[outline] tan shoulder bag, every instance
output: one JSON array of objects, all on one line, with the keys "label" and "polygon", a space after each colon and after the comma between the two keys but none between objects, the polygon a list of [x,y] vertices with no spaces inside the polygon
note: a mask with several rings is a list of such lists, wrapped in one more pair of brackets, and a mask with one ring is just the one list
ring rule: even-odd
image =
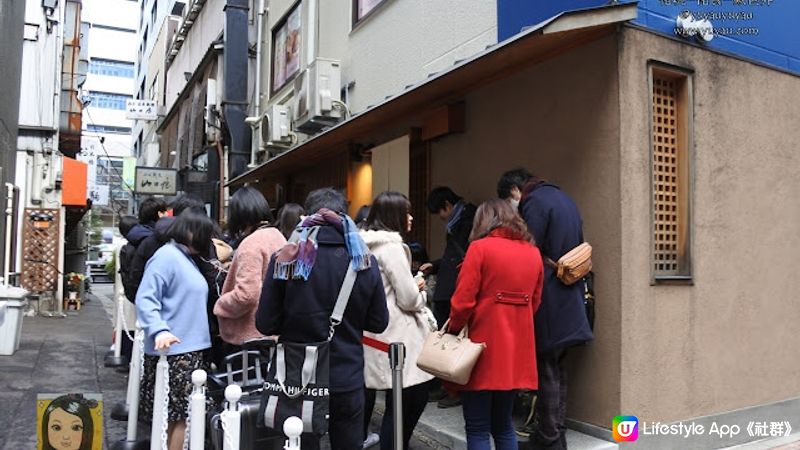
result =
[{"label": "tan shoulder bag", "polygon": [[592,270],[592,246],[586,242],[584,242],[565,254],[556,262],[545,256],[545,262],[556,270],[556,275],[559,280],[566,285],[571,285],[583,278]]}]

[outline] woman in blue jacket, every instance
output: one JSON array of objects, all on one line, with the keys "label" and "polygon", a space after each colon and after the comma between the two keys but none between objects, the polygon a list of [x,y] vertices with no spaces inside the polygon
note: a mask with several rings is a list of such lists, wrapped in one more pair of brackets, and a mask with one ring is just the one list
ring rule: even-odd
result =
[{"label": "woman in blue jacket", "polygon": [[137,292],[136,301],[138,319],[145,333],[144,348],[144,372],[141,392],[140,419],[147,421],[152,417],[156,369],[160,351],[167,355],[169,366],[168,449],[173,450],[182,448],[186,426],[187,399],[191,392],[191,372],[197,369],[208,369],[207,351],[211,346],[206,305],[208,290],[208,284],[191,257],[208,252],[214,225],[209,217],[187,209],[172,223],[168,235],[172,240],[160,248],[147,263],[142,281]]}]

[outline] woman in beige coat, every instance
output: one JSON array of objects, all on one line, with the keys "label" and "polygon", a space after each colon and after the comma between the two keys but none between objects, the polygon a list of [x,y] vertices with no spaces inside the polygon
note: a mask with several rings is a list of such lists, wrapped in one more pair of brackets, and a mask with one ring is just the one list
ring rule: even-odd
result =
[{"label": "woman in beige coat", "polygon": [[[414,428],[426,405],[428,394],[428,381],[434,377],[417,368],[416,363],[425,338],[433,330],[426,314],[425,281],[415,279],[411,272],[411,252],[401,236],[411,230],[410,202],[406,196],[397,192],[383,192],[375,198],[361,233],[363,239],[378,262],[384,286],[389,316],[389,325],[382,334],[365,333],[365,383],[368,390],[389,390],[392,385],[392,377],[387,354],[388,344],[401,341],[405,346],[406,356],[403,371],[403,421],[404,447],[408,449],[408,444]],[[391,395],[387,395],[385,412],[380,435],[381,447],[389,450],[392,446],[393,424]]]}]

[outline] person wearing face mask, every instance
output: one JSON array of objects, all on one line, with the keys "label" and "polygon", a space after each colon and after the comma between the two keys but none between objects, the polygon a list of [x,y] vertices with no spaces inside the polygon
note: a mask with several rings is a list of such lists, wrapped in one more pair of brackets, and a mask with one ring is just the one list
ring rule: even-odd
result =
[{"label": "person wearing face mask", "polygon": [[518,168],[504,172],[497,184],[497,194],[500,199],[507,200],[511,205],[515,211],[518,211],[520,200],[522,196],[522,191],[524,184],[534,176],[524,168]]},{"label": "person wearing face mask", "polygon": [[[593,334],[587,318],[583,299],[585,280],[567,286],[557,278],[553,263],[545,263],[541,305],[535,314],[536,352],[539,387],[535,404],[535,411],[526,427],[520,434],[529,434],[529,450],[562,450],[567,448],[566,439],[567,370],[565,360],[570,347],[592,341]],[[526,223],[545,260],[556,261],[567,252],[583,242],[583,224],[579,209],[572,198],[557,186],[522,169],[516,169],[503,174],[497,188],[500,198],[519,201],[518,212]]]}]

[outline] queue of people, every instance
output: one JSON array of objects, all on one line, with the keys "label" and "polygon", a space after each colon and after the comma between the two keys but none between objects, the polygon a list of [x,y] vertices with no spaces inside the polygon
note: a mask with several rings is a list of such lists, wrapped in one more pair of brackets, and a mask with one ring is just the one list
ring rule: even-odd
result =
[{"label": "queue of people", "polygon": [[[475,207],[448,187],[433,188],[427,199],[426,209],[445,223],[446,236],[442,257],[428,262],[425,248],[409,239],[413,221],[411,201],[400,192],[381,192],[355,222],[347,215],[348,201],[339,191],[328,187],[310,192],[303,206],[287,203],[274,217],[268,202],[256,188],[242,187],[231,196],[226,231],[208,217],[201,201],[188,194],[169,206],[157,199],[143,200],[138,220],[124,221],[129,244],[120,263],[127,298],[135,302],[138,318],[145,332],[145,358],[139,418],[152,417],[156,363],[160,352],[166,352],[170,369],[168,449],[181,449],[184,440],[187,398],[191,391],[190,373],[195,369],[219,366],[222,357],[237,352],[248,339],[263,338],[312,343],[330,339],[330,402],[329,435],[333,449],[392,448],[394,421],[391,395],[386,395],[386,407],[379,433],[369,433],[376,392],[392,389],[392,374],[387,353],[390,342],[402,342],[406,350],[402,390],[403,443],[405,449],[428,402],[436,400],[441,408],[462,404],[468,449],[514,449],[519,448],[511,416],[517,390],[536,391],[535,424],[529,443],[531,449],[566,449],[565,420],[567,385],[564,359],[569,348],[593,339],[583,310],[582,283],[566,286],[558,280],[550,263],[583,242],[581,217],[574,202],[556,186],[519,169],[504,173],[497,185],[498,196]],[[442,382],[417,367],[416,360],[428,335],[442,327],[454,335],[467,326],[472,340],[487,345],[465,385]],[[333,334],[330,319],[342,281],[349,270],[355,271],[355,280],[345,311]],[[319,448],[319,437],[304,433],[302,449]]]}]

